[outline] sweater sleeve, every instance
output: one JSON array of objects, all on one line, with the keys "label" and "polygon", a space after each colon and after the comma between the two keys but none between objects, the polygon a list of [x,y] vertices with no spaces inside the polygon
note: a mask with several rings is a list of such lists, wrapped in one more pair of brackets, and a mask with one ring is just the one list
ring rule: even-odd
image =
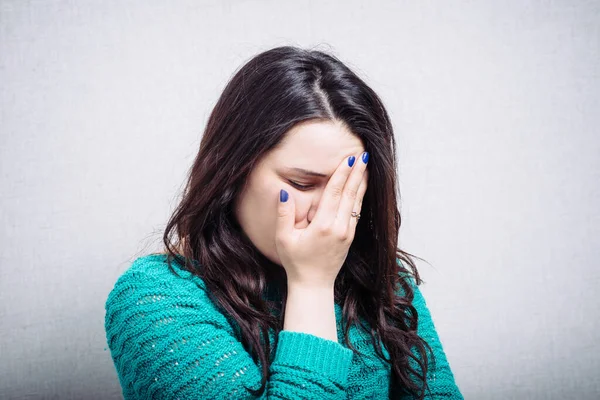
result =
[{"label": "sweater sleeve", "polygon": [[[462,400],[464,399],[456,383],[447,358],[443,349],[443,345],[437,332],[430,312],[427,307],[425,299],[413,278],[409,278],[409,282],[414,291],[413,305],[416,309],[418,313],[418,323],[417,334],[427,342],[432,349],[435,360],[435,368],[432,364],[431,357],[429,359],[427,375],[427,380],[429,388],[425,394],[425,399],[453,399]],[[413,368],[420,370],[415,360],[410,359],[409,362]],[[407,395],[402,397],[401,400],[406,400],[414,398]],[[420,354],[415,352],[415,356],[422,360]],[[426,349],[428,356],[430,356],[430,352]]]},{"label": "sweater sleeve", "polygon": [[[198,282],[186,279],[174,280],[157,268],[127,272],[121,276],[110,293],[106,302],[105,326],[107,341],[125,399],[207,399],[254,398],[244,388],[256,389],[260,387],[261,371],[239,341],[226,317],[219,311]],[[305,333],[280,331],[278,344],[270,369],[270,378],[261,398],[280,399],[312,398],[317,399],[344,399],[353,352],[338,343]]]}]

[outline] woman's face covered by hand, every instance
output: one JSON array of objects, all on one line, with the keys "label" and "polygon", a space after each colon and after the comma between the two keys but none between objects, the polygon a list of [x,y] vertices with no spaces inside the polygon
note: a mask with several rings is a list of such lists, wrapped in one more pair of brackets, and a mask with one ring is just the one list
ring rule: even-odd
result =
[{"label": "woman's face covered by hand", "polygon": [[340,121],[312,120],[298,124],[288,131],[279,145],[260,160],[249,175],[245,186],[236,202],[235,209],[236,217],[244,232],[263,255],[275,263],[281,265],[275,246],[275,231],[280,188],[295,196],[295,227],[298,229],[307,227],[317,211],[321,197],[329,179],[340,163],[342,159],[353,155],[358,158],[365,149],[361,140],[347,129]]}]

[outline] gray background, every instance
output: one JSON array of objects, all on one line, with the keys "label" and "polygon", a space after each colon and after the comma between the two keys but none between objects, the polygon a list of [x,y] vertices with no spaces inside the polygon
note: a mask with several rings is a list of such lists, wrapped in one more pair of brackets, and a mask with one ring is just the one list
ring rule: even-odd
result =
[{"label": "gray background", "polygon": [[316,46],[339,56],[381,95],[393,119],[398,142],[402,214],[400,247],[427,260],[418,264],[426,283],[422,288],[460,388],[469,399],[590,399],[600,397],[599,299],[600,153],[600,4],[594,1],[376,1],[293,1],[0,1],[0,325],[0,398],[29,399],[121,398],[121,392],[107,346],[103,324],[105,299],[116,280],[135,257],[158,249],[163,227],[178,198],[187,171],[195,155],[208,114],[231,74],[253,55],[276,45]]}]

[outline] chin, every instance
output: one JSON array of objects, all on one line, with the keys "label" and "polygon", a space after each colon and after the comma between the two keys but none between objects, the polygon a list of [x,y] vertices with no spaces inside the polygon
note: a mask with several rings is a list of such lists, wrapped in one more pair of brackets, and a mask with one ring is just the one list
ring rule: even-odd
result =
[{"label": "chin", "polygon": [[267,246],[266,249],[263,249],[263,245],[259,247],[255,242],[252,242],[256,251],[258,251],[263,257],[276,264],[282,267],[280,258],[274,245],[270,247]]}]

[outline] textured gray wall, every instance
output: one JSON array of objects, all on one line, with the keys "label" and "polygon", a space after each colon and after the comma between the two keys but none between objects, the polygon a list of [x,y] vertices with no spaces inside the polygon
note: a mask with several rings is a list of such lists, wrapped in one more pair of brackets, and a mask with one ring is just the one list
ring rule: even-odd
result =
[{"label": "textured gray wall", "polygon": [[427,284],[422,287],[458,382],[467,399],[590,399],[600,397],[599,299],[600,205],[600,4],[586,1],[381,1],[377,2],[257,1],[13,1],[0,1],[0,398],[31,399],[121,398],[121,394],[104,334],[104,301],[114,282],[134,258],[159,247],[160,235],[195,154],[207,116],[228,78],[252,55],[276,45],[315,46],[332,51],[354,68],[382,97],[391,114],[398,139],[403,220],[401,247],[429,261],[418,263]]}]

